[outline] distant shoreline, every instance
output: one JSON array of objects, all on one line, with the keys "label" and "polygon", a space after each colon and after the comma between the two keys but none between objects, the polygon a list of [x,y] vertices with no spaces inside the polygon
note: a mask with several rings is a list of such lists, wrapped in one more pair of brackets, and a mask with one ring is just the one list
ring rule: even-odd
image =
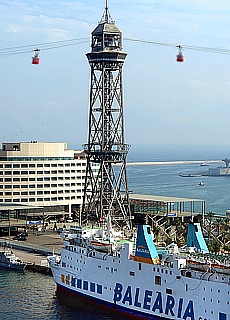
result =
[{"label": "distant shoreline", "polygon": [[145,162],[129,162],[125,165],[130,166],[142,166],[159,165],[176,165],[197,164],[201,164],[204,162],[208,164],[215,163],[222,163],[222,160],[186,160],[184,161],[167,161],[161,162],[163,161]]}]

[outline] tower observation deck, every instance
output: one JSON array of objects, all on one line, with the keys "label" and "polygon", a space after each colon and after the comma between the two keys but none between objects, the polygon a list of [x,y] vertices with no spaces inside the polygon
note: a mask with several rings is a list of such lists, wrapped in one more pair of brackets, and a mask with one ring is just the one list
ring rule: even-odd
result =
[{"label": "tower observation deck", "polygon": [[[93,218],[101,221],[110,217],[112,221],[119,225],[131,228],[131,217],[126,170],[126,159],[129,147],[124,141],[124,118],[123,101],[122,68],[127,54],[122,51],[122,33],[116,26],[112,18],[108,9],[107,0],[105,9],[102,17],[96,28],[92,31],[91,48],[91,52],[86,54],[91,69],[90,90],[88,140],[84,147],[87,159],[85,187],[83,200],[82,213],[83,219],[89,220]],[[95,164],[99,164],[99,171],[95,173]]]}]

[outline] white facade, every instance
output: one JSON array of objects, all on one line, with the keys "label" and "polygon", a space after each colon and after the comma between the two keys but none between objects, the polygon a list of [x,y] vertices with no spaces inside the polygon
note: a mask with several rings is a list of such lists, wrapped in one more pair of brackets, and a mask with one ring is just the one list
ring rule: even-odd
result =
[{"label": "white facade", "polygon": [[0,203],[18,203],[31,205],[42,206],[70,205],[73,204],[81,205],[84,190],[86,163],[85,153],[83,151],[67,150],[67,143],[40,142],[34,141],[29,142],[3,143],[0,152]]}]

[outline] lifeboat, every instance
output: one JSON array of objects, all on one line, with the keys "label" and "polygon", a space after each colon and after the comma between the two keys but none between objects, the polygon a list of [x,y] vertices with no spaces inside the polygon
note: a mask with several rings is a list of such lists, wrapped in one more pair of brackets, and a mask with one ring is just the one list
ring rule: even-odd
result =
[{"label": "lifeboat", "polygon": [[35,51],[34,49],[34,56],[32,58],[32,64],[37,65],[40,63],[40,59],[39,54],[40,49],[36,49]]},{"label": "lifeboat", "polygon": [[179,48],[179,52],[177,56],[177,62],[184,62],[184,56],[182,52],[182,48],[181,45],[176,46]]}]

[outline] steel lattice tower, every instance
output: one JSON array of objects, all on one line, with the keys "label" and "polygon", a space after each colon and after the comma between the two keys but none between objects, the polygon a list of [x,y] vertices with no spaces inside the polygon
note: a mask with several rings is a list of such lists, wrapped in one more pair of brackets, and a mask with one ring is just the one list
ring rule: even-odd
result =
[{"label": "steel lattice tower", "polygon": [[[124,124],[123,101],[122,72],[122,68],[127,54],[122,51],[122,33],[116,26],[109,13],[107,1],[106,2],[105,10],[98,26],[92,31],[91,52],[86,54],[91,69],[90,100],[88,142],[84,146],[87,159],[86,176],[82,212],[83,218],[90,219],[90,217],[95,216],[100,220],[105,219],[110,216],[112,221],[120,225],[122,220],[129,229],[131,228],[131,217],[126,170],[126,159],[129,147],[124,141]],[[99,172],[95,172],[95,164],[99,165]]]}]

